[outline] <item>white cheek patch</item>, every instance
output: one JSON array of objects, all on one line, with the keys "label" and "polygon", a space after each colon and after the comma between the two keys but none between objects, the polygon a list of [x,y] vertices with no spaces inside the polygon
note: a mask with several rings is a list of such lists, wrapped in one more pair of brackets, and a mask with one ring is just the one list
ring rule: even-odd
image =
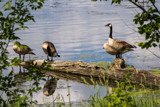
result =
[{"label": "white cheek patch", "polygon": [[109,27],[112,27],[111,23],[110,25],[109,23]]},{"label": "white cheek patch", "polygon": [[43,48],[47,49],[48,45],[49,44],[43,44]]}]

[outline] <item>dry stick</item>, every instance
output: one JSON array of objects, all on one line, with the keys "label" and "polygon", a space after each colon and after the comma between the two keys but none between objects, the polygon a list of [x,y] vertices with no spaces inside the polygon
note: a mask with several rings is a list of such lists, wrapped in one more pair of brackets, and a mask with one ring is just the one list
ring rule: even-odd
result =
[{"label": "dry stick", "polygon": [[[133,0],[127,0],[129,1],[133,4],[139,8],[144,12],[150,16],[151,17],[153,16],[147,12],[143,7],[135,2],[131,1]],[[149,19],[152,23],[154,19],[150,18]],[[158,30],[157,31],[160,35],[160,31]],[[155,9],[156,9],[158,8],[154,5],[152,5],[156,7]],[[153,2],[150,3],[155,4]],[[159,11],[157,9],[158,12],[159,14]]]},{"label": "dry stick", "polygon": [[158,58],[160,59],[160,56],[157,55],[153,52],[149,50],[148,51],[150,52]]},{"label": "dry stick", "polygon": [[151,2],[154,7],[158,12],[160,15],[160,12],[157,7],[156,7],[154,2],[152,2],[152,0],[151,1]]}]

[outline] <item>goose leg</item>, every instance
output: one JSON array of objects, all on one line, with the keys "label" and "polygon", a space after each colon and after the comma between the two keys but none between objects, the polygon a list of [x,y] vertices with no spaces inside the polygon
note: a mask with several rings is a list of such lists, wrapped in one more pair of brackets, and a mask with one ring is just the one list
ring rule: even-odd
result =
[{"label": "goose leg", "polygon": [[51,61],[53,61],[53,57],[51,57]]},{"label": "goose leg", "polygon": [[19,66],[19,73],[21,73],[21,66]]},{"label": "goose leg", "polygon": [[23,72],[25,72],[25,69],[23,67]]},{"label": "goose leg", "polygon": [[118,53],[117,58],[120,58],[120,55]]},{"label": "goose leg", "polygon": [[122,52],[120,52],[120,57],[122,60]]},{"label": "goose leg", "polygon": [[29,61],[30,59],[30,53],[29,55]]},{"label": "goose leg", "polygon": [[49,61],[49,56],[47,56],[47,60]]},{"label": "goose leg", "polygon": [[19,59],[21,59],[21,55],[19,53]]},{"label": "goose leg", "polygon": [[120,58],[120,54],[119,52],[116,56],[116,58]]},{"label": "goose leg", "polygon": [[23,62],[25,58],[25,55],[23,55]]}]

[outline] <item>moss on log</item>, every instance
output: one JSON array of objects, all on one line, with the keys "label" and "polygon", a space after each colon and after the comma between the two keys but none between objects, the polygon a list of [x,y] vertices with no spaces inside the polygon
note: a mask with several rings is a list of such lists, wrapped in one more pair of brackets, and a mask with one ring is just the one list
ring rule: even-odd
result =
[{"label": "moss on log", "polygon": [[[132,84],[144,85],[145,86],[155,88],[159,88],[160,84],[160,77],[151,73],[147,71],[135,69],[134,67],[130,68],[113,67],[115,66],[115,63],[113,63],[113,66],[108,69],[104,69],[104,68],[92,63],[88,63],[80,61],[76,62],[66,61],[55,61],[53,62],[49,62],[49,63],[51,66],[51,70],[50,72],[58,72],[62,73],[73,74],[79,76],[84,76],[98,78],[105,77],[106,79],[110,79],[120,81],[125,81],[127,76],[127,75],[131,75],[126,79],[129,79]],[[37,67],[41,66],[42,64],[45,60],[31,60],[29,61],[22,62],[18,65],[20,65],[26,68],[28,67],[28,63],[31,62],[32,62],[35,64],[37,64]],[[49,73],[47,74],[50,75]]]}]

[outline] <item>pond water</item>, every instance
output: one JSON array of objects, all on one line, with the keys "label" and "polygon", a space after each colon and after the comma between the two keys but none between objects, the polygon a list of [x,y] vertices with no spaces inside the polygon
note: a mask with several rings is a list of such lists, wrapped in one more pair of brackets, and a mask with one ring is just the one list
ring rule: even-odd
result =
[{"label": "pond water", "polygon": [[[150,50],[150,51],[139,48],[135,42],[144,41],[144,36],[139,35],[136,31],[137,31],[136,25],[132,21],[133,17],[139,10],[132,5],[125,1],[122,5],[109,5],[112,3],[103,1],[94,2],[90,0],[46,0],[43,8],[32,13],[35,15],[36,23],[31,22],[27,23],[30,29],[23,31],[18,32],[17,35],[21,38],[20,42],[29,46],[33,49],[37,56],[30,56],[34,59],[46,59],[46,56],[43,51],[41,46],[44,41],[49,41],[53,42],[57,50],[61,57],[59,58],[54,58],[54,60],[63,60],[76,61],[81,60],[85,62],[95,62],[104,61],[113,62],[115,56],[112,56],[105,52],[103,48],[103,44],[108,41],[109,29],[103,26],[111,22],[113,26],[113,38],[124,40],[128,42],[137,46],[138,48],[135,49],[135,51],[129,52],[122,56],[127,58],[127,63],[134,66],[139,69],[150,69],[155,68],[160,69],[160,60],[151,53],[152,52],[160,56],[160,49],[156,48]],[[48,97],[44,95],[42,90],[35,94],[33,99],[37,99],[38,104],[42,104],[54,101],[57,96],[63,96],[60,101],[64,100],[66,102],[80,102],[83,100],[87,100],[89,96],[93,93],[94,86],[90,86],[71,80],[59,79],[56,84],[56,89],[52,96],[48,96]],[[12,58],[18,56],[12,49],[13,43],[9,44],[10,57]],[[27,82],[18,86],[19,87],[25,89],[31,84]],[[102,86],[99,86],[102,96],[105,92],[106,88]],[[44,87],[45,82],[41,82],[41,87]],[[25,60],[29,59],[27,56]],[[89,87],[92,89],[90,91]]]}]

